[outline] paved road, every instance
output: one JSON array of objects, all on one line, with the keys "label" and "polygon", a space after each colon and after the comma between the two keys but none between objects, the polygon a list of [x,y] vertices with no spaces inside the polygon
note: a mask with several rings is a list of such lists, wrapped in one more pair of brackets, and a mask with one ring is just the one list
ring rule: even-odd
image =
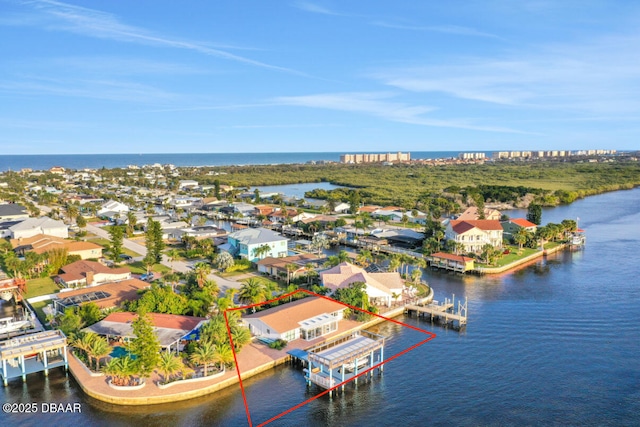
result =
[{"label": "paved road", "polygon": [[[193,263],[182,261],[176,261],[170,262],[167,256],[163,254],[162,264],[178,272],[185,273],[192,271]],[[215,281],[223,292],[228,288],[240,289],[242,284],[238,282],[226,279],[214,274],[210,274],[208,279]],[[145,246],[125,238],[123,240],[123,246],[128,249],[141,255],[135,260],[140,260],[146,256],[147,251]],[[89,232],[106,239],[111,239],[107,231],[99,227],[87,223],[86,230]]]}]

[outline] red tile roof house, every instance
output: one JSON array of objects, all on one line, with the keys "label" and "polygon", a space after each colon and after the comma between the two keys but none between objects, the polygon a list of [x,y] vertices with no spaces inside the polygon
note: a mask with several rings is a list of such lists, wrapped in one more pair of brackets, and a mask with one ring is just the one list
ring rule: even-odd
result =
[{"label": "red tile roof house", "polygon": [[337,331],[339,321],[343,319],[343,313],[347,306],[322,297],[307,297],[296,301],[248,315],[242,316],[243,320],[249,327],[252,334],[257,337],[270,340],[282,339],[287,341],[291,341],[300,338],[309,341],[328,334]]},{"label": "red tile roof house", "polygon": [[363,269],[350,263],[344,262],[335,267],[320,273],[322,284],[333,292],[339,288],[344,288],[355,282],[364,282],[366,286],[366,292],[373,304],[382,303],[391,306],[392,300],[402,300],[403,292],[405,288],[405,284],[398,272],[372,273],[368,273]]},{"label": "red tile roof house", "polygon": [[[155,334],[159,341],[162,349],[168,351],[181,351],[186,340],[192,340],[196,338],[198,329],[209,320],[205,319],[207,318],[169,314],[149,313]],[[135,338],[132,325],[133,321],[137,319],[138,314],[129,312],[116,312],[110,314],[104,319],[88,327],[83,329],[83,331],[89,331],[110,338],[116,338],[126,342]]]},{"label": "red tile roof house", "polygon": [[126,280],[131,278],[131,271],[126,268],[110,268],[98,262],[92,261],[80,260],[65,266],[61,268],[62,273],[55,277],[55,281],[59,284],[66,288],[88,286],[108,282],[114,282],[122,280]]},{"label": "red tile roof house", "polygon": [[503,235],[503,229],[501,223],[497,220],[451,220],[446,224],[445,237],[448,240],[452,240],[464,246],[464,252],[480,252],[485,244],[490,244],[497,248],[502,247]]}]

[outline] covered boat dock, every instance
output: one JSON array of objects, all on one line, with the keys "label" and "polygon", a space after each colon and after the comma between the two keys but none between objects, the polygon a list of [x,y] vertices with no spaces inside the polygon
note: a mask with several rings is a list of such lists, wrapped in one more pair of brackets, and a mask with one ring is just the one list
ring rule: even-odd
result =
[{"label": "covered boat dock", "polygon": [[381,373],[384,354],[384,345],[385,337],[365,330],[355,332],[347,336],[323,343],[307,350],[307,359],[309,364],[306,378],[309,385],[314,384],[331,391],[334,387],[342,385],[352,379],[357,382],[357,378],[366,370],[373,372],[372,368],[377,367]]},{"label": "covered boat dock", "polygon": [[4,341],[0,345],[0,358],[2,366],[2,377],[4,386],[8,386],[8,379],[20,377],[26,382],[26,374],[44,371],[45,375],[48,375],[48,369],[63,366],[68,368],[67,341],[66,336],[60,330],[55,330],[26,335]]}]

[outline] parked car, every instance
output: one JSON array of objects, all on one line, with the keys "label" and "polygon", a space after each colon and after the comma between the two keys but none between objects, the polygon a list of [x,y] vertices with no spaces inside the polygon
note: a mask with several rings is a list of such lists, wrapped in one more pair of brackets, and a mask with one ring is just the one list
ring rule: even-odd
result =
[{"label": "parked car", "polygon": [[140,280],[150,282],[154,280],[154,273],[150,273],[148,274],[143,274],[140,276]]}]

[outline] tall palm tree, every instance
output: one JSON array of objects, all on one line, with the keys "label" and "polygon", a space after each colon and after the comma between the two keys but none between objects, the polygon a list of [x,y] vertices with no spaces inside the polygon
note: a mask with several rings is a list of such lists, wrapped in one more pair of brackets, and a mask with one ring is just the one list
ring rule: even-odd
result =
[{"label": "tall palm tree", "polygon": [[206,281],[208,277],[211,272],[211,266],[207,263],[203,262],[199,262],[195,264],[194,269],[196,275],[196,279],[199,287],[203,288]]},{"label": "tall palm tree", "polygon": [[291,263],[287,263],[285,266],[287,273],[287,284],[289,285],[291,281],[291,274],[297,270],[298,269],[298,265]]}]

